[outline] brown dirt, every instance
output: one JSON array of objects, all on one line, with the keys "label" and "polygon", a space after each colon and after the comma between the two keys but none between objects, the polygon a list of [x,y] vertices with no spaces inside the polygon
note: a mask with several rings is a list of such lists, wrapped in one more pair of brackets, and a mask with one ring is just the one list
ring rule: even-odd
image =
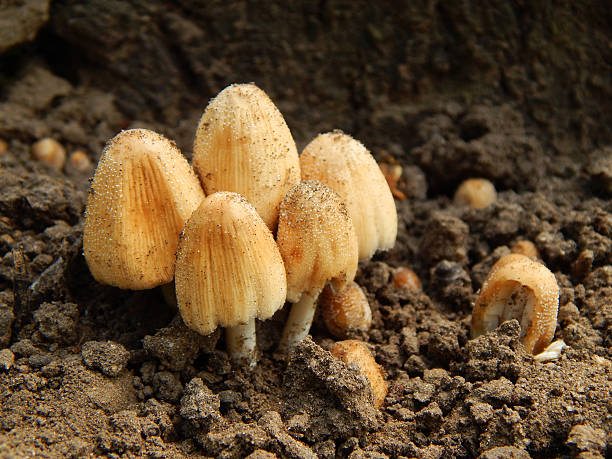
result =
[{"label": "brown dirt", "polygon": [[[441,457],[612,457],[612,135],[609,127],[612,120],[612,18],[606,2],[556,2],[554,7],[532,2],[493,0],[485,8],[474,2],[413,2],[401,8],[368,2],[219,2],[204,6],[190,0],[141,2],[12,0],[0,6],[0,35],[11,33],[0,49],[0,136],[9,146],[0,156],[0,457],[321,457],[326,458]],[[231,367],[220,332],[204,338],[187,329],[159,291],[128,292],[96,284],[82,257],[82,218],[90,172],[67,167],[60,173],[31,160],[30,144],[51,135],[71,151],[83,149],[95,163],[106,140],[125,127],[149,126],[175,139],[188,157],[197,120],[209,97],[235,81],[254,81],[269,93],[287,119],[300,148],[318,132],[340,127],[363,141],[379,160],[396,161],[404,168],[399,186],[408,199],[396,201],[400,222],[397,247],[361,265],[356,280],[365,289],[373,311],[373,326],[364,338],[388,377],[389,393],[378,411],[365,376],[327,352],[334,341],[321,323],[315,323],[311,336],[287,358],[274,352],[287,310],[258,325],[259,366],[251,374]],[[469,340],[471,305],[491,265],[519,239],[532,240],[561,287],[559,322],[555,336],[569,345],[558,361],[542,364],[523,352],[516,320],[478,339]],[[453,205],[452,192],[461,181],[474,175],[491,179],[499,192],[497,202],[481,211]],[[390,282],[393,267],[410,266],[424,283],[422,293],[396,287]]]}]

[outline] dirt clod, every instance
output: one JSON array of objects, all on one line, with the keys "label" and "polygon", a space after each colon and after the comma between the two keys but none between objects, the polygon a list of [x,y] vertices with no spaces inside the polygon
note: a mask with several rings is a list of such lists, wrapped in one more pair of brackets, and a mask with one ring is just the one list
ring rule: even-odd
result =
[{"label": "dirt clod", "polygon": [[109,341],[104,342],[98,341],[89,341],[84,343],[81,349],[81,353],[83,361],[88,368],[100,370],[105,376],[115,377],[119,375],[125,367],[129,359],[130,354],[123,346],[117,343]]}]

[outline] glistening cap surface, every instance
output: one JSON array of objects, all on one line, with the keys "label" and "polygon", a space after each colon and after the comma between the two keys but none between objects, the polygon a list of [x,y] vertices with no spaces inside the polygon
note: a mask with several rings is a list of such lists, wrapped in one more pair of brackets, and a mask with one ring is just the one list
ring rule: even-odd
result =
[{"label": "glistening cap surface", "polygon": [[352,218],[359,243],[359,259],[369,259],[377,249],[388,249],[394,246],[397,234],[397,214],[393,197],[386,180],[375,160],[362,143],[337,130],[332,132],[319,135],[305,148],[300,157],[300,165],[303,180],[313,179],[323,182],[339,194],[346,205]]},{"label": "glistening cap surface", "polygon": [[208,334],[218,326],[230,327],[245,323],[252,318],[268,319],[284,304],[286,293],[286,279],[284,266],[277,246],[270,231],[252,205],[242,196],[229,192],[219,192],[207,197],[193,214],[187,223],[179,244],[176,267],[176,290],[179,309],[186,325],[202,334]]},{"label": "glistening cap surface", "polygon": [[245,196],[253,205],[271,230],[276,228],[280,202],[287,191],[300,181],[299,161],[296,146],[288,127],[281,113],[266,94],[254,84],[234,84],[221,91],[208,105],[199,123],[195,138],[193,152],[193,164],[207,194],[219,191],[233,191]]},{"label": "glistening cap surface", "polygon": [[89,267],[96,280],[102,283],[126,289],[146,289],[170,282],[174,276],[175,255],[179,236],[185,222],[205,197],[195,174],[175,144],[157,133],[142,128],[122,132],[108,142],[96,170],[88,198],[84,234],[84,253]]},{"label": "glistening cap surface", "polygon": [[317,296],[329,280],[339,290],[348,282],[352,281],[355,275],[358,261],[357,257],[358,251],[357,240],[351,218],[343,202],[335,192],[325,185],[316,181],[304,181],[292,188],[281,202],[277,239],[278,245],[286,267],[288,288],[287,299],[292,302],[297,302],[304,291]]}]

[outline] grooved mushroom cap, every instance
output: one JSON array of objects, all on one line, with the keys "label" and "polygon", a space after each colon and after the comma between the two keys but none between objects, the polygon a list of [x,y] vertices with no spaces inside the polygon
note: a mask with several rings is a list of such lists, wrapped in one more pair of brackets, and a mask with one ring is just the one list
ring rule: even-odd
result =
[{"label": "grooved mushroom cap", "polygon": [[354,278],[358,262],[358,251],[357,240],[351,218],[343,202],[335,192],[325,185],[316,181],[305,181],[291,188],[281,203],[277,238],[277,242],[286,267],[288,288],[287,299],[291,302],[297,302],[304,292],[316,296],[329,280],[338,291]]},{"label": "grooved mushroom cap", "polygon": [[252,318],[267,319],[284,304],[286,293],[286,277],[283,262],[272,234],[254,208],[244,197],[232,192],[218,192],[206,198],[187,222],[179,244],[176,266],[176,292],[179,309],[186,325],[204,335],[212,332],[217,326],[230,327],[245,323]]},{"label": "grooved mushroom cap", "polygon": [[395,243],[397,232],[397,214],[393,197],[386,180],[375,160],[363,144],[338,130],[329,133],[321,134],[306,146],[300,157],[302,180],[312,179],[321,181],[337,192],[345,203],[352,218],[359,243],[359,259],[369,259],[377,249],[390,249]]},{"label": "grooved mushroom cap", "polygon": [[542,264],[520,254],[511,254],[501,258],[492,268],[484,282],[474,308],[472,319],[472,338],[476,337],[495,328],[504,321],[517,319],[521,326],[521,340],[527,351],[536,354],[542,351],[551,341],[556,329],[559,299],[559,288],[553,273]]},{"label": "grooved mushroom cap", "polygon": [[179,237],[185,222],[205,197],[196,176],[186,160],[174,143],[157,133],[143,129],[134,129],[121,132],[107,143],[97,167],[88,197],[84,234],[84,253],[93,277],[101,283],[127,289],[147,289],[170,282],[174,276],[175,255]]},{"label": "grooved mushroom cap", "polygon": [[252,203],[271,230],[275,229],[277,225],[279,205],[283,197],[289,189],[300,181],[299,160],[295,143],[282,115],[267,95],[254,84],[234,84],[224,89],[210,102],[200,120],[195,137],[193,152],[193,164],[207,195],[219,191],[234,191],[244,196]]}]

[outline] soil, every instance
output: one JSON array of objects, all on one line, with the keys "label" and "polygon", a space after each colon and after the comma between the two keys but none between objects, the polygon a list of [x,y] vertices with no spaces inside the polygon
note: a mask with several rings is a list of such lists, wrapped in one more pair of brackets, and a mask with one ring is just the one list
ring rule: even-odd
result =
[{"label": "soil", "polygon": [[[607,2],[529,2],[497,0],[486,3],[421,1],[401,6],[371,2],[213,2],[206,5],[191,1],[13,0],[0,4],[0,141],[0,217],[0,457],[287,457],[291,458],[478,457],[485,458],[612,457],[612,121],[612,16]],[[344,364],[328,352],[335,340],[320,322],[288,357],[275,352],[288,307],[258,326],[259,364],[253,372],[231,367],[220,332],[204,338],[186,328],[159,289],[135,293],[96,284],[82,256],[83,213],[92,169],[80,170],[69,164],[60,172],[32,159],[31,144],[50,135],[70,152],[83,150],[95,165],[105,142],[123,128],[150,127],[174,139],[189,158],[196,123],[209,98],[231,82],[254,81],[271,96],[285,116],[300,149],[319,132],[340,128],[361,140],[380,162],[399,164],[403,172],[397,187],[407,198],[396,201],[400,224],[396,247],[360,264],[356,280],[365,290],[373,312],[372,328],[361,335],[385,373],[390,391],[378,410],[369,385],[357,366]],[[509,321],[487,334],[470,341],[471,307],[490,268],[517,240],[532,240],[561,288],[559,316],[555,337],[568,345],[558,360],[541,364],[523,350],[518,321]],[[482,210],[452,204],[456,186],[468,177],[487,177],[498,189],[497,201]],[[400,265],[414,269],[422,283],[422,291],[394,286],[391,271]]]}]

